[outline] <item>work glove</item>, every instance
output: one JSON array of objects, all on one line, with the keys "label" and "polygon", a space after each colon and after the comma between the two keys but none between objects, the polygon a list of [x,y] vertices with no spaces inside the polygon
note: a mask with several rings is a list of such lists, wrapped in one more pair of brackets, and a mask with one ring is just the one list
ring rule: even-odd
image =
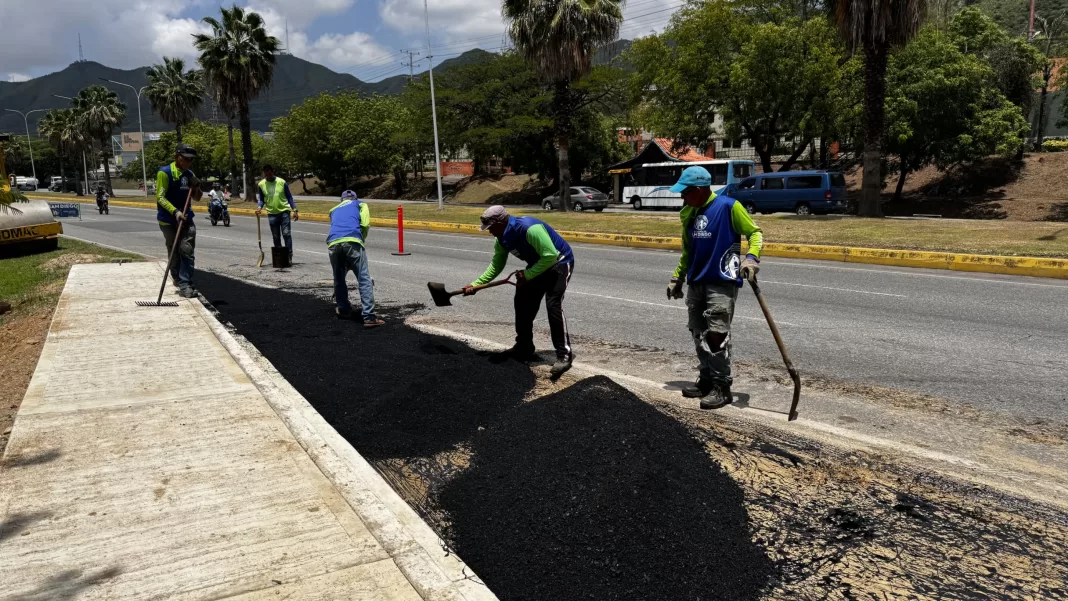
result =
[{"label": "work glove", "polygon": [[186,219],[186,215],[180,210],[176,210],[174,213],[174,216],[177,221],[183,221]]},{"label": "work glove", "polygon": [[469,296],[473,295],[477,292],[472,285],[467,285],[462,288],[463,292],[463,296]]},{"label": "work glove", "polygon": [[193,189],[194,193],[200,191],[201,187],[201,181],[194,175],[189,178],[188,185]]},{"label": "work glove", "polygon": [[755,282],[759,269],[759,260],[753,255],[747,255],[745,259],[741,262],[740,271],[741,277],[751,282]]},{"label": "work glove", "polygon": [[518,270],[513,273],[516,279],[516,285],[519,286],[526,284],[527,282],[524,270]]},{"label": "work glove", "polygon": [[667,288],[667,297],[669,300],[674,299],[682,299],[684,295],[683,287],[684,283],[684,278],[672,278]]}]

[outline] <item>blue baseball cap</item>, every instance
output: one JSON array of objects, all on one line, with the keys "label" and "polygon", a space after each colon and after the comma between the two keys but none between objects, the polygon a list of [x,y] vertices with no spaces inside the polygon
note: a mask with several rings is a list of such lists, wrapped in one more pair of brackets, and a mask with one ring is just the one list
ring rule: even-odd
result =
[{"label": "blue baseball cap", "polygon": [[346,190],[342,193],[341,198],[343,200],[358,200],[357,194],[351,190]]},{"label": "blue baseball cap", "polygon": [[712,182],[711,174],[703,167],[697,166],[692,166],[685,169],[682,173],[677,183],[670,188],[670,193],[681,193],[690,187],[710,187]]}]

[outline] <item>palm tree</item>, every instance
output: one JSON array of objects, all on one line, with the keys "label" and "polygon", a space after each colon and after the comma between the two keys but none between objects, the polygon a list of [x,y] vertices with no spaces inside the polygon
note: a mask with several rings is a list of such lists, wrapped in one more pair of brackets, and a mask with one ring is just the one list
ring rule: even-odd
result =
[{"label": "palm tree", "polygon": [[64,166],[64,159],[71,156],[84,146],[84,135],[78,121],[78,116],[73,109],[55,109],[46,113],[38,123],[38,131],[41,136],[47,138],[52,146],[56,151],[60,167],[61,189],[66,186]]},{"label": "palm tree", "polygon": [[281,45],[278,39],[267,34],[261,15],[233,5],[230,9],[221,8],[222,22],[208,16],[202,20],[214,30],[212,34],[194,34],[194,45],[201,53],[198,61],[204,72],[209,91],[227,114],[238,113],[245,176],[244,191],[247,197],[251,192],[253,173],[252,145],[249,103],[271,84],[277,54]]},{"label": "palm tree", "polygon": [[186,72],[183,59],[163,57],[163,64],[154,65],[147,70],[148,85],[145,93],[151,104],[154,112],[158,112],[164,121],[175,124],[176,141],[180,144],[182,140],[182,125],[188,123],[192,120],[204,99],[205,89],[203,84],[201,71],[194,69]]},{"label": "palm tree", "polygon": [[571,85],[591,72],[592,58],[596,49],[617,39],[622,18],[622,0],[503,0],[502,13],[509,27],[509,34],[521,55],[532,64],[536,72],[553,86],[553,118],[558,157],[559,185],[562,211],[569,211],[571,175],[569,167],[568,152],[576,100]]},{"label": "palm tree", "polygon": [[100,142],[104,167],[106,188],[109,195],[113,195],[109,162],[112,146],[110,138],[114,129],[124,120],[126,113],[126,105],[120,101],[116,93],[101,85],[94,85],[83,89],[72,99],[72,105],[77,117],[79,127],[91,138]]},{"label": "palm tree", "polygon": [[864,144],[862,186],[858,213],[863,216],[878,217],[882,215],[880,200],[882,183],[881,170],[881,150],[885,121],[886,70],[889,52],[892,48],[906,44],[919,30],[927,13],[927,0],[832,0],[829,4],[834,20],[850,50],[863,52],[865,73],[864,124],[865,135]]}]

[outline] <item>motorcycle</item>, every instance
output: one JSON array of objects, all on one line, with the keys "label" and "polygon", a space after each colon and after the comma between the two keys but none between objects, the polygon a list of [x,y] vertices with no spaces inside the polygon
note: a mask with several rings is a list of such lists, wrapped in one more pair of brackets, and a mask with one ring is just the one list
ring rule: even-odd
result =
[{"label": "motorcycle", "polygon": [[108,195],[103,192],[98,192],[96,196],[96,200],[98,208],[99,214],[109,214],[108,201]]},{"label": "motorcycle", "polygon": [[228,210],[228,203],[225,199],[213,198],[208,205],[210,222],[213,226],[217,225],[219,221],[223,222],[224,227],[230,227],[230,216]]}]

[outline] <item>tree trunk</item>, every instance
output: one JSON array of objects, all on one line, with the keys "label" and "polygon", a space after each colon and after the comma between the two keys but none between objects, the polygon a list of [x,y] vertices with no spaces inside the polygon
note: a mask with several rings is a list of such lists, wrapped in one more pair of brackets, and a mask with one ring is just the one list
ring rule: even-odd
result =
[{"label": "tree trunk", "polygon": [[570,195],[571,177],[568,154],[572,124],[571,119],[571,93],[570,82],[560,81],[555,84],[553,102],[554,132],[556,136],[558,165],[558,179],[561,211],[570,212]]},{"label": "tree trunk", "polygon": [[[795,149],[792,154],[779,169],[779,171],[787,171],[796,163],[798,159],[803,153],[806,147],[811,140],[800,143]],[[770,154],[769,156],[769,162],[770,160]]]},{"label": "tree trunk", "polygon": [[874,45],[870,43],[865,46],[865,116],[865,138],[863,156],[863,173],[858,215],[870,217],[882,217],[880,202],[882,184],[881,169],[881,144],[885,121],[885,102],[887,59],[888,49],[886,45]]},{"label": "tree trunk", "polygon": [[1035,150],[1041,150],[1044,140],[1045,122],[1046,118],[1045,113],[1049,83],[1052,76],[1052,63],[1048,60],[1046,65],[1043,69],[1043,82],[1040,91],[1039,110],[1036,123]]},{"label": "tree trunk", "polygon": [[231,188],[231,195],[238,196],[243,193],[238,190],[236,178],[237,170],[233,130],[232,116],[228,120],[229,163],[230,174],[229,175],[229,181]]},{"label": "tree trunk", "polygon": [[904,157],[900,157],[900,172],[892,202],[900,202],[903,189],[909,170],[907,163]]},{"label": "tree trunk", "polygon": [[104,168],[105,184],[105,190],[110,197],[114,195],[112,186],[109,161],[110,153],[110,146],[111,142],[109,138],[102,138],[102,155]]},{"label": "tree trunk", "polygon": [[298,177],[298,180],[301,182],[303,190],[303,194],[306,194],[305,195],[309,194],[307,187],[303,171]]},{"label": "tree trunk", "polygon": [[61,193],[65,191],[67,183],[65,179],[65,172],[64,168],[63,155],[57,153],[57,157],[59,164],[61,181],[59,191]]},{"label": "tree trunk", "polygon": [[175,127],[176,139],[176,143],[180,145],[183,141],[182,136],[182,131],[181,122],[176,122]]},{"label": "tree trunk", "polygon": [[[78,161],[76,157],[75,162],[75,173],[81,173],[81,175],[78,179],[75,186],[75,191],[77,196],[83,196],[82,187],[84,182],[87,178],[85,163],[83,161],[81,170],[78,169]],[[82,156],[84,159],[84,151],[82,151]]]},{"label": "tree trunk", "polygon": [[819,168],[825,170],[828,168],[827,153],[827,139],[825,136],[821,136],[820,139],[819,162]]},{"label": "tree trunk", "polygon": [[250,116],[248,103],[244,102],[240,107],[239,112],[239,117],[241,140],[241,144],[243,156],[243,175],[245,195],[244,196],[245,200],[249,200],[255,197],[253,193],[255,183],[254,178],[252,149]]},{"label": "tree trunk", "polygon": [[754,137],[750,140],[754,149],[758,155],[763,173],[769,173],[773,171],[772,162],[772,155],[773,149],[764,145],[763,142]]}]

